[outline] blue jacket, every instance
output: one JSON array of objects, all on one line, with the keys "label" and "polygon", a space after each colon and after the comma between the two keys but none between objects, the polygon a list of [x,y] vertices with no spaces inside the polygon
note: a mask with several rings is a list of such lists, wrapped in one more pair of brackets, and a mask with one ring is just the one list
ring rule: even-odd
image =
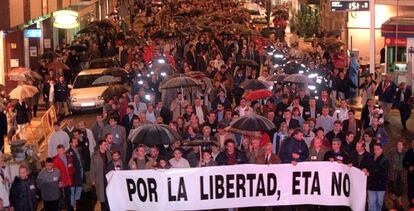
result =
[{"label": "blue jacket", "polygon": [[[283,164],[284,163],[291,163],[292,161],[303,162],[301,161],[306,161],[309,155],[308,147],[307,147],[306,143],[302,140],[297,140],[293,137],[288,137],[283,143],[280,150],[279,156],[281,159]],[[292,153],[296,153],[300,155],[299,159],[293,159],[292,157]]]}]

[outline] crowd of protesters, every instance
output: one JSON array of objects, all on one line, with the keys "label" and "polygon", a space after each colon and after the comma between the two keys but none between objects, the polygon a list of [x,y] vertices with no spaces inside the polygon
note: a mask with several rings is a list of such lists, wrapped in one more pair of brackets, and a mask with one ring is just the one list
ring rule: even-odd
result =
[{"label": "crowd of protesters", "polygon": [[[39,71],[44,77],[42,94],[46,103],[64,104],[68,102],[69,92],[68,84],[72,83],[77,73],[87,67],[91,58],[118,57],[121,65],[126,71],[125,83],[131,86],[131,91],[107,100],[102,113],[97,114],[95,123],[89,128],[84,121],[75,122],[69,115],[64,128],[57,121],[48,142],[48,156],[41,171],[31,170],[24,166],[20,166],[18,178],[9,178],[0,167],[2,184],[11,184],[10,191],[0,195],[4,207],[12,207],[16,210],[36,210],[38,199],[42,199],[44,210],[76,209],[82,193],[94,191],[102,210],[109,210],[105,192],[106,183],[105,174],[111,170],[189,168],[223,165],[254,164],[290,164],[295,165],[299,162],[325,161],[341,163],[361,169],[368,177],[368,210],[382,211],[386,190],[391,194],[395,208],[403,207],[402,193],[408,186],[408,198],[410,207],[414,207],[414,141],[406,148],[408,142],[402,139],[393,147],[389,156],[384,156],[384,148],[390,141],[384,126],[389,124],[390,110],[396,105],[400,111],[403,130],[407,129],[406,121],[410,118],[412,103],[411,88],[402,83],[397,87],[389,75],[377,84],[374,75],[366,75],[363,83],[357,85],[359,67],[355,57],[351,56],[349,68],[345,68],[347,63],[344,50],[328,51],[315,42],[311,52],[300,51],[294,32],[289,41],[283,37],[245,37],[238,34],[229,35],[216,32],[196,32],[184,37],[153,40],[149,34],[160,29],[162,22],[143,32],[146,42],[134,45],[123,44],[117,35],[109,31],[78,36],[72,44],[85,44],[89,51],[82,53],[67,50],[65,43],[57,49],[61,55],[57,58],[71,68],[62,72],[46,69],[46,62]],[[269,46],[304,64],[309,71],[323,76],[327,82],[316,95],[312,95],[307,87],[290,84],[274,84],[267,80],[270,76],[284,72],[283,68],[274,64],[269,57],[267,50]],[[178,72],[183,74],[199,71],[212,81],[211,86],[205,84],[195,92],[190,93],[180,89],[167,98],[159,89],[160,83],[169,78],[156,71],[149,71],[152,60],[163,57]],[[131,143],[133,131],[146,124],[167,124],[181,136],[181,140],[169,145],[148,146]],[[262,115],[274,123],[275,128],[258,136],[249,136],[232,133],[226,130],[232,120],[251,114]],[[28,113],[37,111],[23,101],[8,105],[7,93],[2,92],[0,100],[7,105],[0,113],[0,120],[7,122],[9,126],[0,135],[7,136],[12,127],[30,122]],[[250,100],[245,97],[247,90],[240,88],[240,84],[247,79],[257,79],[273,85],[273,96],[263,100]],[[169,5],[172,11],[199,8],[209,11],[231,11],[232,4],[208,4],[213,1],[197,1],[191,4]],[[360,119],[356,119],[356,111],[349,106],[359,91],[362,96],[363,108]],[[214,143],[209,147],[186,146],[185,142],[200,140]],[[254,60],[260,66],[238,65],[238,61],[245,59]],[[69,108],[58,112],[64,117],[70,113]],[[150,21],[157,21],[150,11],[146,11]],[[166,25],[181,26],[172,19]],[[376,104],[375,96],[379,97],[379,108]],[[2,186],[0,192],[8,190]]]}]

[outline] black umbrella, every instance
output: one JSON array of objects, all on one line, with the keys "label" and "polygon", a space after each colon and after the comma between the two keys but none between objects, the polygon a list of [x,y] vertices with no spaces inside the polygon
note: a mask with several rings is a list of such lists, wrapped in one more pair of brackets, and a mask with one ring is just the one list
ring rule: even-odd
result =
[{"label": "black umbrella", "polygon": [[89,24],[88,27],[92,27],[97,26],[100,28],[106,28],[104,29],[111,28],[115,28],[115,25],[111,24],[113,23],[108,20],[101,20],[99,21],[94,21]]},{"label": "black umbrella", "polygon": [[269,88],[269,85],[264,82],[260,80],[254,79],[250,79],[245,81],[240,84],[240,87],[244,89],[254,90],[267,89]]},{"label": "black umbrella", "polygon": [[256,61],[249,59],[241,59],[235,63],[237,64],[235,65],[241,66],[245,66],[258,67],[259,65]]},{"label": "black umbrella", "polygon": [[190,77],[174,77],[176,78],[172,78],[162,83],[161,82],[160,89],[168,89],[181,88],[192,87],[201,86],[201,83],[194,79]]},{"label": "black umbrella", "polygon": [[170,128],[166,125],[160,124],[144,124],[134,131],[132,137],[133,137],[131,141],[135,144],[143,144],[147,146],[164,145],[168,145],[173,143],[177,141],[181,138],[178,133]]},{"label": "black umbrella", "polygon": [[81,34],[93,33],[97,33],[104,32],[96,25],[90,25],[86,27],[77,32],[78,35]]},{"label": "black umbrella", "polygon": [[306,66],[295,60],[291,60],[287,62],[282,66],[285,73],[291,75],[289,74],[304,73],[306,72]]},{"label": "black umbrella", "polygon": [[305,84],[314,84],[314,81],[307,76],[308,75],[300,74],[291,74],[293,75],[288,75],[284,80],[284,82],[292,83]]},{"label": "black umbrella", "polygon": [[114,85],[110,85],[102,94],[102,98],[106,100],[112,99],[116,96],[120,96],[125,93],[129,91],[129,87],[125,85],[120,84],[116,84]]},{"label": "black umbrella", "polygon": [[154,39],[167,39],[169,38],[169,34],[167,32],[163,31],[157,31],[151,35],[151,38]]},{"label": "black umbrella", "polygon": [[87,51],[88,49],[88,47],[84,45],[73,45],[68,48],[70,50],[74,50],[78,52],[80,52]]},{"label": "black umbrella", "polygon": [[56,52],[52,51],[47,51],[49,52],[45,52],[41,57],[41,59],[46,59],[53,60],[55,58],[59,57],[59,56]]},{"label": "black umbrella", "polygon": [[267,131],[272,129],[276,127],[275,126],[273,122],[266,118],[262,116],[254,114],[250,114],[252,115],[246,115],[238,118],[234,120],[230,123],[229,127],[226,128],[227,131],[238,134],[247,135],[261,135],[260,133],[263,131]]}]

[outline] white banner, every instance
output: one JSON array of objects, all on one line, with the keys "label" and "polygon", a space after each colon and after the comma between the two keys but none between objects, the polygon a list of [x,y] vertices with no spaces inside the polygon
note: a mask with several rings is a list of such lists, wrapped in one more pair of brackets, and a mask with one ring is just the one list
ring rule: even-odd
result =
[{"label": "white banner", "polygon": [[333,162],[304,162],[294,166],[290,164],[270,165],[255,165],[251,164],[241,165],[181,169],[159,170],[147,170],[113,171],[106,175],[108,181],[107,192],[107,197],[109,201],[110,209],[119,211],[126,210],[193,210],[261,206],[299,205],[303,204],[349,206],[356,211],[365,210],[366,190],[366,177],[363,172],[356,168]]}]

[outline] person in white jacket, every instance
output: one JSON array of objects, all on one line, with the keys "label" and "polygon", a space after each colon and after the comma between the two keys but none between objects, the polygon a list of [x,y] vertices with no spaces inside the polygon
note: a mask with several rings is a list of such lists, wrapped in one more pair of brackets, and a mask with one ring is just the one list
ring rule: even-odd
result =
[{"label": "person in white jacket", "polygon": [[55,122],[53,128],[54,126],[54,131],[50,136],[48,140],[48,157],[54,157],[57,153],[57,146],[59,145],[63,145],[65,148],[65,150],[69,149],[69,143],[70,139],[67,133],[62,130],[59,122]]},{"label": "person in white jacket", "polygon": [[0,155],[0,198],[1,198],[3,203],[3,207],[8,207],[10,206],[9,197],[10,186],[11,182],[10,177],[11,177],[10,166],[7,167],[4,163],[1,152]]}]

